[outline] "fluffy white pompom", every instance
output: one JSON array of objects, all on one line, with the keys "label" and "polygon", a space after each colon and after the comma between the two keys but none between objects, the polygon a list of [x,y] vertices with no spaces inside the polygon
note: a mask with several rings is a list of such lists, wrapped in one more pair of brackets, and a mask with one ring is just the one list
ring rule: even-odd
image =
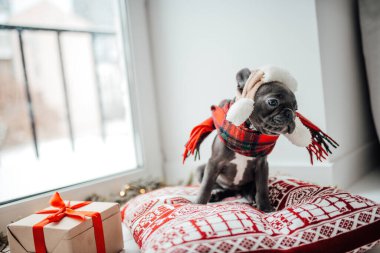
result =
[{"label": "fluffy white pompom", "polygon": [[252,99],[244,98],[240,98],[231,106],[227,113],[226,118],[226,119],[232,123],[237,126],[239,126],[247,120],[252,113],[253,111],[254,106],[254,102]]},{"label": "fluffy white pompom", "polygon": [[301,147],[305,147],[309,146],[310,143],[311,145],[312,137],[310,131],[307,127],[304,126],[298,117],[296,117],[295,122],[295,129],[292,134],[285,134],[285,138],[286,136],[290,142],[297,146]]},{"label": "fluffy white pompom", "polygon": [[282,83],[286,85],[291,91],[295,92],[297,89],[297,82],[295,78],[287,71],[281,68],[274,66],[267,65],[260,68],[265,74],[264,73],[263,81],[266,82],[277,81]]}]

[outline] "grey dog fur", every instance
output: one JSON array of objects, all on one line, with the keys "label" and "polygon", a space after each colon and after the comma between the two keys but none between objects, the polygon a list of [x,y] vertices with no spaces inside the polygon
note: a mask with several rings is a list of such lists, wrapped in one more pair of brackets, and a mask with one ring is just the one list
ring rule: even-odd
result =
[{"label": "grey dog fur", "polygon": [[[237,159],[241,159],[242,156],[227,148],[217,135],[212,143],[212,154],[207,163],[197,168],[197,178],[201,184],[196,203],[201,204],[218,201],[224,198],[239,194],[243,196],[251,203],[255,202],[258,209],[266,212],[270,212],[274,210],[269,201],[268,176],[268,168],[267,156],[262,156],[251,158],[246,158],[246,166],[238,183],[235,182],[238,172]],[[267,84],[263,84],[256,93],[254,99],[254,112],[249,116],[249,121],[252,127],[262,133],[271,134],[278,134],[293,133],[295,126],[295,112],[297,109],[297,102],[294,93],[282,83],[276,82],[272,82]],[[236,76],[237,84],[237,91],[241,93],[250,74],[250,70],[246,68],[239,71]],[[272,99],[277,99],[279,105],[273,108],[267,102]]]}]

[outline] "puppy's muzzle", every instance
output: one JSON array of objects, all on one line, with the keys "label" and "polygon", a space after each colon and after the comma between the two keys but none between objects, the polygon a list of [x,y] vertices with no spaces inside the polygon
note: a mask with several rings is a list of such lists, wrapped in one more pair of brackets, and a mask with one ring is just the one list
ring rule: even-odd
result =
[{"label": "puppy's muzzle", "polygon": [[279,125],[282,125],[290,123],[294,120],[294,113],[291,109],[287,108],[286,108],[281,111],[282,112],[273,117],[274,124],[275,123]]},{"label": "puppy's muzzle", "polygon": [[276,125],[283,128],[282,133],[286,133],[290,134],[294,131],[295,127],[295,120],[294,122],[295,117],[295,113],[291,109],[287,108],[284,108],[280,113],[273,117],[273,119],[272,119],[275,125]]}]

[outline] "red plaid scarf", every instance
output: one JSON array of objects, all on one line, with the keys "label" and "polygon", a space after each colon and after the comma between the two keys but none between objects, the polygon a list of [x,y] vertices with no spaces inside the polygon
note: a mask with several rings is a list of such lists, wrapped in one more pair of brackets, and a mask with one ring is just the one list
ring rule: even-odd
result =
[{"label": "red plaid scarf", "polygon": [[[258,131],[250,129],[246,123],[240,126],[236,126],[230,122],[226,120],[226,115],[230,107],[234,101],[230,100],[224,100],[221,104],[222,107],[214,106],[211,107],[212,112],[212,116],[192,129],[189,140],[185,146],[185,150],[183,154],[183,164],[187,157],[195,154],[195,160],[199,155],[199,149],[200,145],[207,136],[217,128],[219,139],[231,150],[245,156],[254,157],[264,156],[270,154],[274,147],[279,136],[280,135],[272,135],[264,134]],[[319,160],[325,159],[330,152],[329,144],[335,148],[339,145],[335,141],[316,126],[300,114],[296,113],[297,117],[299,117],[302,123],[310,130],[312,138],[311,143],[306,149],[307,149],[310,155],[311,162],[313,165],[313,155]]]}]

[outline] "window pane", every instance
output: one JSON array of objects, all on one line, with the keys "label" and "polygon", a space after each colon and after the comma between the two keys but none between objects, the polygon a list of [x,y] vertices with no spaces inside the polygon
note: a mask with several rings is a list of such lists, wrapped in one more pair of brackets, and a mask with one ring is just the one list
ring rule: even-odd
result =
[{"label": "window pane", "polygon": [[137,167],[136,154],[126,73],[123,54],[120,20],[118,15],[120,11],[117,1],[89,0],[0,0],[0,24],[9,26],[0,26],[0,204],[15,199],[129,170]]}]

